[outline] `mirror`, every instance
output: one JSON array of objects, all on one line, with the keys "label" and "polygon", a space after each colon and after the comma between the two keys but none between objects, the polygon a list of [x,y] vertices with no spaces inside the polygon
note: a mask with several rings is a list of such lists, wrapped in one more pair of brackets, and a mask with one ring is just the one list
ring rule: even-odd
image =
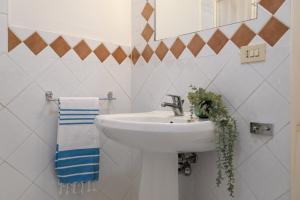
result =
[{"label": "mirror", "polygon": [[158,40],[173,37],[212,28],[249,20],[257,18],[257,0],[156,0],[155,27],[156,25],[155,39]]}]

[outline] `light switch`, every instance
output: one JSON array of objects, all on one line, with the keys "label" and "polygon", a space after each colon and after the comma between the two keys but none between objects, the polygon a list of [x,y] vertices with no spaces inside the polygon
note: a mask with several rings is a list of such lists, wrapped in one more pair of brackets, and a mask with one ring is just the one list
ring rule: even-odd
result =
[{"label": "light switch", "polygon": [[245,46],[241,48],[241,63],[249,63],[256,62],[265,61],[266,57],[266,45],[264,44],[258,44],[260,45]]},{"label": "light switch", "polygon": [[255,57],[259,57],[260,54],[258,53],[260,52],[259,49],[255,49],[257,50],[254,50],[254,55]]}]

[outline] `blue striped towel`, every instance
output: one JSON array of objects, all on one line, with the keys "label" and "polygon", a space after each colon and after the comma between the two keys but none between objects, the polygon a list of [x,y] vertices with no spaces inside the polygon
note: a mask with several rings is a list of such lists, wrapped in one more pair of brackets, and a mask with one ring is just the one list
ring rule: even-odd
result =
[{"label": "blue striped towel", "polygon": [[99,140],[99,135],[92,130],[94,125],[96,116],[99,114],[99,102],[98,98],[60,98],[59,113],[59,120],[55,166],[56,172],[60,186],[60,194],[62,191],[62,187],[66,186],[67,190],[66,193],[69,193],[69,188],[73,187],[73,191],[75,191],[77,183],[81,185],[81,191],[82,191],[85,183],[88,183],[88,187],[91,182],[99,181],[99,161],[100,157]]}]

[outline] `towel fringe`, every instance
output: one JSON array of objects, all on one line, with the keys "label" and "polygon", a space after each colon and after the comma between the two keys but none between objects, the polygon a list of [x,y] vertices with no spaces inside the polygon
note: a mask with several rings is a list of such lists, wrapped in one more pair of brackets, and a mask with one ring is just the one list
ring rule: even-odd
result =
[{"label": "towel fringe", "polygon": [[97,192],[97,185],[96,181],[88,181],[90,182],[80,183],[80,182],[69,184],[65,184],[58,182],[58,191],[60,196],[64,195],[75,194],[79,194],[83,195],[86,191],[88,193],[93,192]]},{"label": "towel fringe", "polygon": [[62,195],[63,193],[63,184],[59,183],[58,182],[59,186],[59,195]]},{"label": "towel fringe", "polygon": [[96,183],[97,182],[92,182],[92,190],[93,192],[97,192]]},{"label": "towel fringe", "polygon": [[72,186],[72,193],[75,194],[76,194],[76,183],[73,183]]},{"label": "towel fringe", "polygon": [[91,181],[87,182],[87,191],[88,193],[91,192],[91,182],[89,182]]}]

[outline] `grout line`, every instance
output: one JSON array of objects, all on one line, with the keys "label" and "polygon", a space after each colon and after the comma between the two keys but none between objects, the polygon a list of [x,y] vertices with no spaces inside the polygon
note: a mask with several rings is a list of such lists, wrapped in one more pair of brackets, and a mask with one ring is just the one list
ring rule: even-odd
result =
[{"label": "grout line", "polygon": [[38,184],[34,183],[31,185],[33,185],[39,189],[47,196],[51,199],[53,200],[57,200],[51,195],[47,193],[49,192],[44,191]]},{"label": "grout line", "polygon": [[[153,68],[146,78],[144,80],[142,84],[136,93],[134,97],[132,97],[132,101],[133,103],[145,87],[146,86],[146,82],[150,79],[150,77],[152,74],[155,68]],[[153,99],[152,95],[150,94],[149,94],[152,98]],[[142,67],[145,67],[145,65],[142,65]]]},{"label": "grout line", "polygon": [[18,200],[22,199],[22,196],[23,198],[28,191],[29,191],[33,184],[32,182],[20,195],[17,199]]},{"label": "grout line", "polygon": [[[128,98],[130,101],[131,103],[132,100],[130,94],[129,95],[127,91],[126,93],[126,91],[116,79],[110,71],[111,70],[107,70],[109,69],[104,65],[104,67],[105,69],[114,81],[125,94]],[[122,67],[121,63],[119,66],[120,67]]]},{"label": "grout line", "polygon": [[290,192],[290,190],[287,190],[287,191],[277,197],[275,200],[279,200],[287,194],[291,193]]},{"label": "grout line", "polygon": [[[288,104],[290,102],[289,99],[281,94],[278,89],[273,86],[269,80],[269,78],[271,78],[274,73],[281,67],[281,63],[282,64],[288,60],[289,58],[290,60],[290,55],[289,55],[283,59],[271,73],[272,74],[270,74],[266,77],[266,81],[269,85],[270,86],[282,97],[286,100],[288,101]],[[286,70],[290,71],[289,68]],[[288,80],[289,82],[289,79]]]},{"label": "grout line", "polygon": [[29,182],[32,184],[33,182],[31,179],[22,172],[15,167],[13,165],[6,161],[3,162],[8,165],[8,166],[12,168],[16,171],[21,175],[24,177],[22,178],[24,178]]},{"label": "grout line", "polygon": [[[266,147],[268,146],[266,146],[268,142],[272,140],[272,139],[273,138],[269,139],[265,142],[261,141],[261,139],[258,140],[260,140],[262,144],[255,150],[250,154],[239,164],[235,167],[236,169],[240,168],[243,164],[253,157],[254,155],[255,154],[261,149],[264,147],[268,148]],[[288,124],[284,125],[280,130],[279,129],[277,133],[281,132]],[[243,117],[242,120],[244,120]]]},{"label": "grout line", "polygon": [[238,105],[236,109],[237,111],[251,98],[257,91],[265,82],[266,81],[262,80],[261,83],[259,83],[257,87],[255,87],[252,91],[245,99],[245,100],[240,103],[240,105]]},{"label": "grout line", "polygon": [[[280,164],[281,164],[283,168],[287,170],[287,174],[288,173],[290,172],[290,168],[289,170],[286,166],[279,158],[272,150],[269,146],[269,145],[271,141],[270,139],[269,141],[265,143],[267,149],[268,148],[269,150]],[[271,140],[273,140],[281,135],[285,134],[281,132],[284,130],[282,129],[288,128],[286,127],[290,126],[290,122],[289,122],[277,133],[279,134],[275,135],[273,139]],[[290,133],[291,132],[287,133],[290,134]]]},{"label": "grout line", "polygon": [[[215,85],[214,83],[215,81],[219,76],[225,69],[232,60],[233,62],[233,60],[232,56],[236,53],[230,53],[232,54],[228,55],[232,57],[230,58],[222,65],[221,70],[219,70],[219,72],[215,75],[213,79],[211,79],[211,81],[207,87],[207,88],[211,86],[212,84]],[[215,55],[213,56],[217,56],[219,55]]]},{"label": "grout line", "polygon": [[238,172],[238,169],[236,169],[236,170],[240,177],[240,181],[242,181],[245,185],[246,183],[247,188],[254,197],[256,200],[258,200],[258,197],[257,196],[248,183],[245,178],[243,178],[242,174]]}]

